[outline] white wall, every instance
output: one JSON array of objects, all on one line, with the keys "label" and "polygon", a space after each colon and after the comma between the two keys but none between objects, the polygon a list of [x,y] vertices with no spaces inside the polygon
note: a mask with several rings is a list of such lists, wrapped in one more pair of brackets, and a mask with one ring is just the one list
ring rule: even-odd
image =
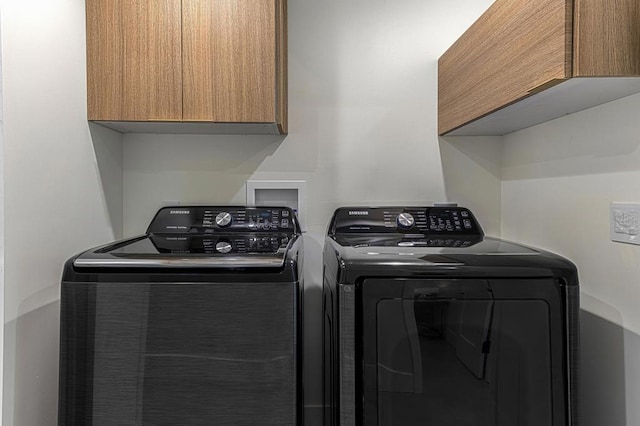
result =
[{"label": "white wall", "polygon": [[[423,203],[447,199],[437,135],[437,57],[491,4],[491,0],[438,1],[408,0],[393,2],[382,0],[322,1],[299,0],[289,2],[289,111],[290,133],[286,138],[253,136],[226,136],[124,135],[125,176],[124,215],[125,235],[141,233],[163,200],[219,203],[244,202],[244,184],[247,179],[307,179],[309,195],[308,217],[310,229],[322,233],[334,209],[341,204]],[[466,194],[462,202],[482,204],[476,195]],[[488,217],[498,210],[494,208],[482,215]]]},{"label": "white wall", "polygon": [[[162,201],[178,200],[184,203],[245,203],[244,185],[247,179],[299,179],[307,181],[308,200],[307,211],[308,233],[305,238],[307,362],[307,404],[320,405],[320,333],[321,249],[327,224],[334,209],[340,205],[357,204],[409,204],[422,205],[436,201],[457,201],[478,212],[479,218],[493,235],[499,232],[500,180],[493,160],[477,165],[478,157],[492,158],[461,142],[438,141],[437,132],[437,59],[462,32],[491,4],[492,0],[435,1],[407,0],[392,2],[385,0],[298,0],[289,2],[289,134],[286,138],[269,136],[224,136],[124,135],[124,227],[126,235],[141,234]],[[498,141],[487,139],[481,143],[495,152]],[[476,182],[473,191],[463,189],[470,182]],[[441,161],[441,151],[446,151],[446,159]],[[445,176],[452,180],[445,185]]]},{"label": "white wall", "polygon": [[502,234],[504,238],[520,241],[552,250],[573,260],[578,267],[582,293],[582,361],[583,367],[582,418],[584,426],[619,426],[640,424],[640,308],[640,247],[611,242],[609,238],[609,204],[615,201],[640,202],[640,95],[635,95],[505,136],[502,175]]},{"label": "white wall", "polygon": [[4,0],[2,4],[2,53],[4,89],[5,221],[4,378],[3,425],[38,426],[57,424],[59,285],[63,262],[77,251],[117,238],[122,232],[122,163],[121,135],[101,128],[89,130],[86,119],[85,34],[84,2],[76,0]]},{"label": "white wall", "polygon": [[441,137],[440,142],[440,151],[447,197],[451,200],[459,200],[463,206],[469,207],[478,218],[487,235],[500,236],[501,212],[495,207],[501,205],[501,162],[503,143],[503,137],[486,137]]},{"label": "white wall", "polygon": [[[2,85],[3,80],[2,65],[1,26],[1,12],[0,15],[0,318],[4,318],[4,204],[4,137],[3,90]],[[0,327],[0,401],[2,400],[3,390],[3,373],[2,369],[3,361],[4,335],[4,326]],[[0,402],[0,419],[2,419],[2,405]]]}]

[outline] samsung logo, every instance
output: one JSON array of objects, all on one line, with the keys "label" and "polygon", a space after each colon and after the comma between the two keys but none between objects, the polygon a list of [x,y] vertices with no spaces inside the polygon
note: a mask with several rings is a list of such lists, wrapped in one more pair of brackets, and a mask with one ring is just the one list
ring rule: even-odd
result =
[{"label": "samsung logo", "polygon": [[190,211],[188,210],[170,210],[170,214],[175,215],[186,215],[190,214]]},{"label": "samsung logo", "polygon": [[348,213],[351,217],[352,215],[359,216],[364,216],[369,214],[369,212],[367,211],[349,211]]}]

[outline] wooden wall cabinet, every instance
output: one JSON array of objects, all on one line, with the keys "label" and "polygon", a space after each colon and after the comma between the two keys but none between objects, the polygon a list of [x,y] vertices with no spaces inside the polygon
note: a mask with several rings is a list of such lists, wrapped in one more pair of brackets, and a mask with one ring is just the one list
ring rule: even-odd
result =
[{"label": "wooden wall cabinet", "polygon": [[640,91],[640,2],[636,0],[498,0],[439,58],[438,121],[439,135],[500,135],[524,128]]},{"label": "wooden wall cabinet", "polygon": [[262,133],[283,134],[287,133],[287,0],[86,0],[87,42],[88,119],[123,132],[212,133]]}]

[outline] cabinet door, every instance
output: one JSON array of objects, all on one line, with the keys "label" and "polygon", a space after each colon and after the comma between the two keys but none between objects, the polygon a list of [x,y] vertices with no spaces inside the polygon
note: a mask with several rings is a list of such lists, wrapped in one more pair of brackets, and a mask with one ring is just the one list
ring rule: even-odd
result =
[{"label": "cabinet door", "polygon": [[439,60],[439,134],[443,134],[541,90],[571,77],[572,0],[497,0],[494,4],[477,20]]},{"label": "cabinet door", "polygon": [[277,0],[183,0],[183,20],[184,106],[183,121],[205,121],[235,123],[272,123],[277,122],[279,89],[277,82],[280,71],[276,65],[280,60],[279,38],[276,34],[281,24],[281,2]]},{"label": "cabinet door", "polygon": [[141,121],[149,120],[178,121],[182,116],[181,55],[181,21],[180,0],[86,0],[87,36],[88,120]]},{"label": "cabinet door", "polygon": [[640,76],[640,10],[640,2],[636,0],[579,0],[575,2],[574,49],[574,60],[573,75],[577,77],[622,76]]}]

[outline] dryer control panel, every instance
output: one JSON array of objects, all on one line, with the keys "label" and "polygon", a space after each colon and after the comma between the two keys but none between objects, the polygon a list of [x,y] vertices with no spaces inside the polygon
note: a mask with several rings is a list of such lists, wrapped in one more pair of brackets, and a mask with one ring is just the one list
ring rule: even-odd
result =
[{"label": "dryer control panel", "polygon": [[463,235],[484,236],[483,231],[470,210],[462,207],[446,206],[436,206],[434,207],[347,207],[339,208],[335,213],[329,228],[329,234],[354,234],[363,233],[388,234],[392,233],[449,236]]},{"label": "dryer control panel", "polygon": [[295,234],[301,232],[293,210],[286,207],[248,207],[226,206],[177,206],[163,208],[158,211],[148,228],[147,234],[200,234],[250,232],[268,233],[273,232]]}]

